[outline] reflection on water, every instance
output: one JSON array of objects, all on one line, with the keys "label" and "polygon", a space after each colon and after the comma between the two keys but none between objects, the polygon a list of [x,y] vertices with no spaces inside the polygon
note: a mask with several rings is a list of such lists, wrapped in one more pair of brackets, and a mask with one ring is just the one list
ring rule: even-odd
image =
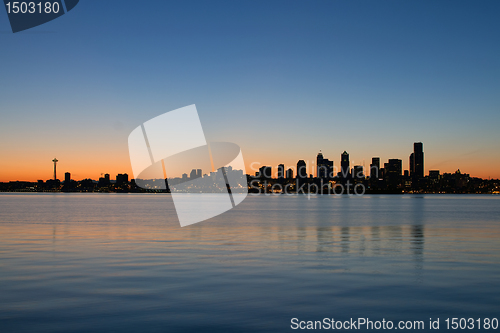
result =
[{"label": "reflection on water", "polygon": [[180,228],[169,195],[31,194],[21,195],[1,194],[0,202],[0,332],[132,331],[207,332],[215,331],[272,332],[290,331],[290,319],[294,317],[320,321],[323,317],[345,319],[362,316],[376,319],[426,320],[430,317],[473,317],[498,316],[500,300],[500,252],[499,199],[488,196],[410,196],[320,197],[250,196],[239,206],[223,215],[190,227]]}]

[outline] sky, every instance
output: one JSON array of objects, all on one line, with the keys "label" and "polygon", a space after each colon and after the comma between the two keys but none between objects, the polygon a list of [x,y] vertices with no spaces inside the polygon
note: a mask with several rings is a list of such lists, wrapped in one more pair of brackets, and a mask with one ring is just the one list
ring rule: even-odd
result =
[{"label": "sky", "polygon": [[390,158],[401,159],[406,170],[414,142],[424,142],[425,171],[454,172],[458,169],[475,177],[500,178],[500,2],[495,1],[259,1],[180,1],[82,0],[71,12],[41,26],[13,34],[5,10],[0,9],[0,181],[50,179],[53,172],[52,159],[57,156],[59,177],[70,171],[73,179],[98,178],[103,174],[132,173],[128,151],[128,136],[135,127],[156,116],[195,103],[208,142],[224,141],[239,144],[249,172],[261,165],[295,166],[299,159],[313,161],[320,150],[339,167],[341,154],[345,149],[350,155],[352,164],[369,166],[372,156],[380,157],[383,164]]}]

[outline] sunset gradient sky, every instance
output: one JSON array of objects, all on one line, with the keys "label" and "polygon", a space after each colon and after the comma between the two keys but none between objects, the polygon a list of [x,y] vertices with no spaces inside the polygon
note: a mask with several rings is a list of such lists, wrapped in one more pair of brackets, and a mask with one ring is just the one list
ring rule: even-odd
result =
[{"label": "sunset gradient sky", "polygon": [[390,158],[403,159],[403,169],[408,169],[408,157],[416,140],[424,143],[425,173],[432,168],[451,173],[458,169],[473,176],[500,179],[500,1],[180,1],[82,0],[70,13],[39,27],[12,34],[5,9],[0,11],[0,181],[49,179],[52,175],[52,158],[58,157],[59,179],[68,170],[74,179],[99,178],[102,173],[132,173],[128,154],[127,139],[130,132],[142,123],[162,113],[195,103],[208,141],[227,141],[237,143],[242,149],[249,174],[251,164],[295,166],[298,159],[314,161],[319,150],[338,167],[342,151],[347,150],[355,164],[369,165],[372,156],[380,156],[382,164]]}]

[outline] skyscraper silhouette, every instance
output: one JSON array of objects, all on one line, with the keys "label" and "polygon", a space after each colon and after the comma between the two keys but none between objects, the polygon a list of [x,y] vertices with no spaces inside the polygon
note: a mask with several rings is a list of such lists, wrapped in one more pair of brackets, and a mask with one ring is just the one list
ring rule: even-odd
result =
[{"label": "skyscraper silhouette", "polygon": [[387,161],[389,162],[384,164],[384,177],[388,187],[391,188],[396,188],[400,186],[401,185],[402,167],[402,160],[398,159],[390,159]]},{"label": "skyscraper silhouette", "polygon": [[284,164],[279,164],[278,167],[278,175],[277,175],[279,179],[283,179],[285,175],[285,168]]},{"label": "skyscraper silhouette", "polygon": [[317,165],[317,170],[316,174],[317,178],[324,178],[325,169],[323,163],[323,155],[321,151],[320,151],[317,156],[316,167]]},{"label": "skyscraper silhouette", "polygon": [[414,170],[417,178],[423,178],[424,176],[424,161],[423,144],[420,142],[416,142],[418,143],[414,143],[414,163],[415,165]]},{"label": "skyscraper silhouette", "polygon": [[350,168],[349,155],[345,150],[341,155],[341,177],[346,178],[348,178],[350,174]]},{"label": "skyscraper silhouette", "polygon": [[259,168],[259,175],[261,178],[265,178],[270,179],[272,178],[272,167],[268,166],[261,166],[263,167]]},{"label": "skyscraper silhouette", "polygon": [[334,176],[333,175],[333,162],[328,159],[324,158],[322,152],[320,151],[317,156],[317,170],[316,174],[317,178],[325,180],[325,179],[329,179]]},{"label": "skyscraper silhouette", "polygon": [[308,177],[307,173],[306,162],[303,160],[299,160],[297,163],[297,178],[304,179],[305,179]]},{"label": "skyscraper silhouette", "polygon": [[415,173],[414,164],[414,153],[411,153],[409,157],[409,168],[410,176],[413,177],[414,177]]},{"label": "skyscraper silhouette", "polygon": [[373,179],[379,179],[380,175],[379,176],[380,164],[380,158],[378,157],[374,157],[372,158],[372,162],[370,165],[370,178]]},{"label": "skyscraper silhouette", "polygon": [[364,177],[364,167],[360,165],[355,165],[353,168],[353,175],[352,173],[353,178],[358,179],[363,179]]},{"label": "skyscraper silhouette", "polygon": [[414,151],[410,156],[410,176],[415,179],[419,179],[424,177],[424,161],[423,144],[420,142],[415,142],[414,145]]}]

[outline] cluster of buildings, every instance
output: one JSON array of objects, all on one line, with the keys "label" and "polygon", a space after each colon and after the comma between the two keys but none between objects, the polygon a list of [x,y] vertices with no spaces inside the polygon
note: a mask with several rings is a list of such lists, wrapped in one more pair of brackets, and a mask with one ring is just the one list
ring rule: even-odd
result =
[{"label": "cluster of buildings", "polygon": [[[72,180],[70,172],[66,172],[63,181],[59,180],[55,174],[55,178],[46,181],[40,180],[36,182],[31,182],[13,181],[6,183],[0,183],[0,191],[17,192],[135,192],[135,180],[129,181],[128,174],[117,174],[115,180],[112,181],[109,174],[104,174],[98,181],[90,179],[85,179],[78,181]],[[136,192],[141,192],[139,188]]]},{"label": "cluster of buildings", "polygon": [[[413,144],[413,151],[409,156],[409,170],[403,170],[403,164],[401,159],[390,159],[382,165],[379,157],[373,157],[368,170],[362,165],[351,165],[348,152],[344,151],[340,156],[340,167],[335,166],[334,161],[325,158],[321,151],[308,170],[306,161],[302,160],[297,161],[296,167],[287,167],[283,164],[278,164],[276,177],[273,177],[273,168],[269,166],[261,166],[254,176],[249,176],[249,182],[254,184],[249,187],[251,191],[279,192],[285,189],[292,192],[300,187],[304,191],[300,184],[315,184],[315,193],[319,187],[321,193],[335,193],[335,185],[350,186],[362,185],[366,193],[498,193],[500,186],[499,180],[486,180],[471,177],[467,174],[461,173],[459,169],[454,173],[447,173],[441,174],[439,170],[430,170],[428,175],[424,175],[424,156],[423,145],[420,141]],[[314,173],[308,173],[309,169]]]},{"label": "cluster of buildings", "polygon": [[[424,158],[423,143],[415,142],[409,158],[409,170],[403,170],[401,159],[390,159],[381,166],[380,157],[373,157],[368,170],[362,165],[351,165],[348,152],[344,151],[340,156],[340,166],[336,167],[333,160],[326,159],[321,151],[308,168],[306,161],[300,159],[295,166],[285,168],[284,164],[278,164],[276,177],[273,177],[273,167],[264,165],[253,175],[243,175],[242,170],[234,170],[230,167],[225,168],[226,177],[244,180],[236,185],[240,188],[247,187],[250,192],[267,193],[285,191],[299,193],[310,190],[313,184],[316,193],[334,193],[337,186],[349,189],[358,186],[363,186],[363,193],[500,193],[500,181],[475,178],[458,170],[454,173],[441,174],[439,170],[430,170],[428,175],[424,175]],[[126,173],[116,175],[115,180],[111,180],[110,175],[105,173],[98,181],[87,179],[79,181],[72,180],[70,172],[66,172],[63,182],[57,178],[57,159],[54,159],[54,178],[46,181],[28,182],[14,181],[0,184],[0,191],[27,192],[170,192],[170,188],[182,191],[213,189],[213,184],[225,184],[220,172],[203,173],[201,169],[193,169],[190,174],[184,173],[182,177],[163,179],[130,179]]]},{"label": "cluster of buildings", "polygon": [[[104,192],[127,193],[164,192],[169,193],[171,188],[175,188],[177,192],[205,192],[205,190],[214,191],[213,184],[220,184],[220,191],[227,191],[225,179],[222,179],[223,175],[217,172],[211,172],[207,174],[203,174],[201,169],[193,169],[189,174],[185,173],[180,177],[164,179],[129,179],[128,174],[117,174],[114,180],[110,178],[110,174],[103,174],[98,181],[90,179],[86,179],[78,181],[73,180],[70,173],[66,172],[63,182],[57,178],[56,165],[58,161],[54,158],[54,178],[46,181],[40,180],[33,182],[12,181],[7,183],[0,183],[0,192]],[[242,170],[234,170],[230,166],[225,168],[226,177],[231,177],[231,179],[242,179],[246,180]],[[235,184],[240,188],[248,186],[245,181],[240,184]]]}]

